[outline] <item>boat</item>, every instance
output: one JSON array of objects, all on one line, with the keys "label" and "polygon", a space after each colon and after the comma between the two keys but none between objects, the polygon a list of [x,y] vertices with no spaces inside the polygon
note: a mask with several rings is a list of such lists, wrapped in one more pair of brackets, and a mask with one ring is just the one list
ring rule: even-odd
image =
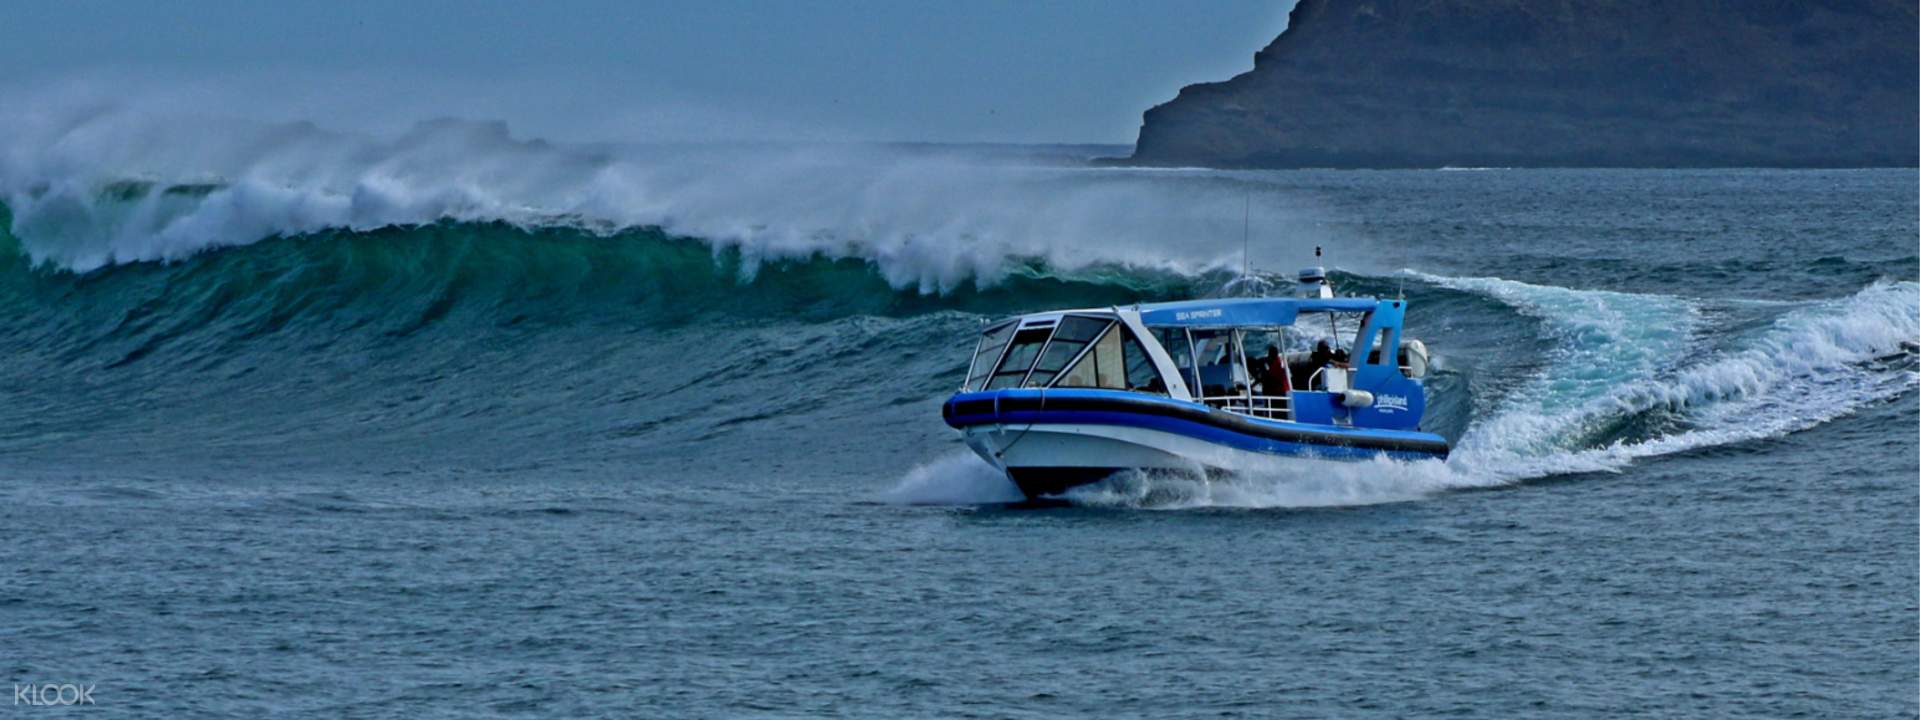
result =
[{"label": "boat", "polygon": [[1252,457],[1339,460],[1446,458],[1450,449],[1445,437],[1422,429],[1428,354],[1423,342],[1402,335],[1407,303],[1403,298],[1335,297],[1322,267],[1302,269],[1296,296],[1210,299],[1038,312],[993,322],[982,327],[963,386],[943,404],[943,418],[975,453],[1004,473],[1029,499],[1038,500],[1129,470],[1164,471],[1218,477]]}]

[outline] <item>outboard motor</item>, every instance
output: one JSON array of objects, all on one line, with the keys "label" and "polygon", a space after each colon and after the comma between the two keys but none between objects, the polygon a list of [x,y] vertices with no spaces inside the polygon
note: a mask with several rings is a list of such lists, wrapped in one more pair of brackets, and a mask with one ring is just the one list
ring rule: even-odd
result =
[{"label": "outboard motor", "polygon": [[1330,298],[1334,297],[1331,285],[1326,275],[1325,267],[1314,266],[1301,269],[1297,275],[1298,290],[1301,296],[1312,298]]}]

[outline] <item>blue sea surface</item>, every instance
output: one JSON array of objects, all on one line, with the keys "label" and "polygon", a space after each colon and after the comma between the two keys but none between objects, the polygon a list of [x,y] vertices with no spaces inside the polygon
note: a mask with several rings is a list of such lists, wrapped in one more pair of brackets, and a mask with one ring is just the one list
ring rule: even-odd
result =
[{"label": "blue sea surface", "polygon": [[[630,171],[622,191],[452,202],[418,187],[374,203],[365,194],[431,178],[415,173],[349,187],[114,179],[111,166],[71,183],[0,180],[0,664],[14,683],[94,683],[90,713],[129,717],[1434,717],[1913,717],[1920,709],[1920,175],[1913,171],[1168,171],[1088,167],[1018,158],[868,158],[842,165],[673,164],[656,176],[596,158],[595,182]],[[1262,467],[1212,481],[1131,474],[1071,493],[1061,507],[1023,508],[939,419],[982,322],[1016,312],[1217,295],[1238,272],[1243,202],[1253,205],[1249,261],[1279,290],[1318,244],[1344,293],[1406,295],[1409,328],[1436,356],[1427,426],[1456,443],[1449,462]]]}]

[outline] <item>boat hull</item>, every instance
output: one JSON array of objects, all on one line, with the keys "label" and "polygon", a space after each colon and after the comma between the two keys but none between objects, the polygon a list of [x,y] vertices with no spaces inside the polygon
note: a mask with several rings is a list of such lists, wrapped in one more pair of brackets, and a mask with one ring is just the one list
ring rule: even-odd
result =
[{"label": "boat hull", "polygon": [[1078,390],[1004,390],[955,395],[942,414],[978,455],[1001,470],[1031,498],[1049,496],[1129,470],[1163,471],[1206,476],[1246,464],[1250,458],[1295,457],[1341,460],[1360,460],[1383,456],[1403,459],[1446,457],[1445,440],[1428,433],[1340,428],[1251,418],[1192,403],[1132,393]]},{"label": "boat hull", "polygon": [[1117,473],[1132,470],[1180,472],[1197,475],[1207,473],[1210,467],[1195,457],[1218,454],[1219,449],[1174,434],[1117,426],[1027,423],[974,425],[961,431],[970,449],[1003,472],[1030,498],[1058,495],[1074,487],[1097,482]]}]

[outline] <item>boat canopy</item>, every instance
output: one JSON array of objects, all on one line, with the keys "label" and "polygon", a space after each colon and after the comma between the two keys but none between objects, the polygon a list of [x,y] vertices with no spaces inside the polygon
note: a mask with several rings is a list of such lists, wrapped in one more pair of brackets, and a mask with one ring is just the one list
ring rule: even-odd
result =
[{"label": "boat canopy", "polygon": [[1361,297],[1342,298],[1240,298],[1184,301],[1051,311],[1017,316],[993,323],[983,330],[989,334],[1001,328],[1015,325],[1026,327],[1049,325],[1068,315],[1112,316],[1117,309],[1136,314],[1143,325],[1155,327],[1222,328],[1236,327],[1249,328],[1291,326],[1300,313],[1328,312],[1357,313],[1373,312],[1385,303],[1399,308],[1400,302]]},{"label": "boat canopy", "polygon": [[1237,298],[1233,299],[1201,300],[1146,304],[1138,305],[1141,322],[1149,326],[1217,327],[1268,327],[1292,325],[1300,312],[1365,312],[1374,310],[1379,301],[1371,298]]}]

